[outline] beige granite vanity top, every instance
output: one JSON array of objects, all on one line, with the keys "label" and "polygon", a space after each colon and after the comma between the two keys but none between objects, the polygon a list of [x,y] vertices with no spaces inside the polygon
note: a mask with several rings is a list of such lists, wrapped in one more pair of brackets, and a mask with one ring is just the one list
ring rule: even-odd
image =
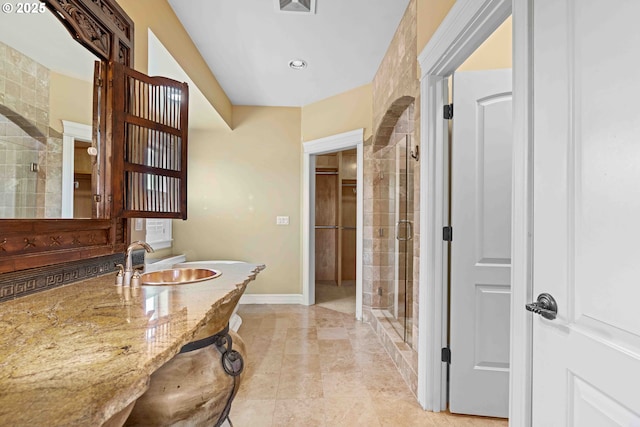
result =
[{"label": "beige granite vanity top", "polygon": [[144,286],[138,289],[116,287],[113,274],[64,286],[0,304],[0,426],[98,426],[138,398],[146,389],[150,374],[174,356],[184,344],[196,338],[201,326],[228,312],[229,301],[238,298],[248,284],[265,266],[245,263],[225,264],[206,264],[210,267],[222,271],[221,277],[204,282],[171,286]]}]

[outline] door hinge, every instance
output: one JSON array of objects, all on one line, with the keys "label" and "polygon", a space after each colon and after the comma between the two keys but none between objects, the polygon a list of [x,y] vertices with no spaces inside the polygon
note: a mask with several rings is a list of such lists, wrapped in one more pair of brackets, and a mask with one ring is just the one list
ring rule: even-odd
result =
[{"label": "door hinge", "polygon": [[444,227],[443,228],[443,241],[447,241],[451,242],[452,240],[452,235],[453,231],[451,226],[446,226]]},{"label": "door hinge", "polygon": [[443,105],[443,115],[444,119],[449,120],[453,118],[453,104]]},{"label": "door hinge", "polygon": [[448,348],[442,348],[441,351],[441,361],[450,364],[451,362],[451,350]]},{"label": "door hinge", "polygon": [[103,82],[102,78],[97,78],[96,81],[96,86],[101,87],[103,86]]}]

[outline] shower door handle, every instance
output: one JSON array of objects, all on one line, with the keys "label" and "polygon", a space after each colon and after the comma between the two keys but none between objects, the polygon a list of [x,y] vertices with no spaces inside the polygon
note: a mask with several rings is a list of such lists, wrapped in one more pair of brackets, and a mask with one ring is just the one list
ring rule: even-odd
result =
[{"label": "shower door handle", "polygon": [[[399,220],[396,224],[396,239],[399,241],[407,241],[412,240],[413,236],[413,233],[412,222],[408,220]],[[400,238],[399,230],[400,224],[406,224],[406,232],[405,237]]]}]

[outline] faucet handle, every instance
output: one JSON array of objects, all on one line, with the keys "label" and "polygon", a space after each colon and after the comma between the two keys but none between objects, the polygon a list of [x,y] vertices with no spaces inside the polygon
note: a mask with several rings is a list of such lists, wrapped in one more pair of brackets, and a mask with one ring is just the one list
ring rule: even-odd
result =
[{"label": "faucet handle", "polygon": [[118,271],[116,275],[116,285],[123,285],[124,268],[125,267],[121,264],[114,263],[114,266],[118,268]]},{"label": "faucet handle", "polygon": [[131,278],[131,287],[133,288],[135,287],[136,288],[140,286],[141,277],[140,272],[141,274],[141,270],[139,269],[134,269],[133,274]]}]

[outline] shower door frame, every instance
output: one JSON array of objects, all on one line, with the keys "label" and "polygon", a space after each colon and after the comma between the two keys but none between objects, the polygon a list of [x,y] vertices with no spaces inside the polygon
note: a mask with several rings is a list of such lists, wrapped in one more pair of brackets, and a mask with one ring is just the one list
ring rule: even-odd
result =
[{"label": "shower door frame", "polygon": [[[413,336],[413,330],[408,330],[408,312],[412,314],[413,295],[410,304],[406,303],[409,292],[413,293],[413,284],[414,232],[415,216],[413,171],[415,167],[410,152],[412,148],[412,136],[408,134],[392,142],[395,162],[394,205],[394,219],[388,224],[394,228],[394,252],[395,256],[394,267],[394,305],[390,314],[395,322],[402,325],[402,333],[398,331],[392,322],[392,327],[413,350],[416,337]],[[399,317],[399,308],[400,302],[399,293],[401,282],[403,287],[403,315]],[[398,144],[404,144],[404,156],[399,156],[398,150]],[[403,192],[405,196],[404,203],[404,213],[401,205]],[[400,238],[401,228],[404,228],[404,239]],[[404,261],[400,267],[399,257],[403,255]],[[401,271],[404,278],[400,280],[399,278]],[[402,184],[402,175],[404,175],[404,188]],[[404,173],[401,172],[403,165],[405,169]],[[411,321],[413,325],[413,319],[411,314]]]}]

